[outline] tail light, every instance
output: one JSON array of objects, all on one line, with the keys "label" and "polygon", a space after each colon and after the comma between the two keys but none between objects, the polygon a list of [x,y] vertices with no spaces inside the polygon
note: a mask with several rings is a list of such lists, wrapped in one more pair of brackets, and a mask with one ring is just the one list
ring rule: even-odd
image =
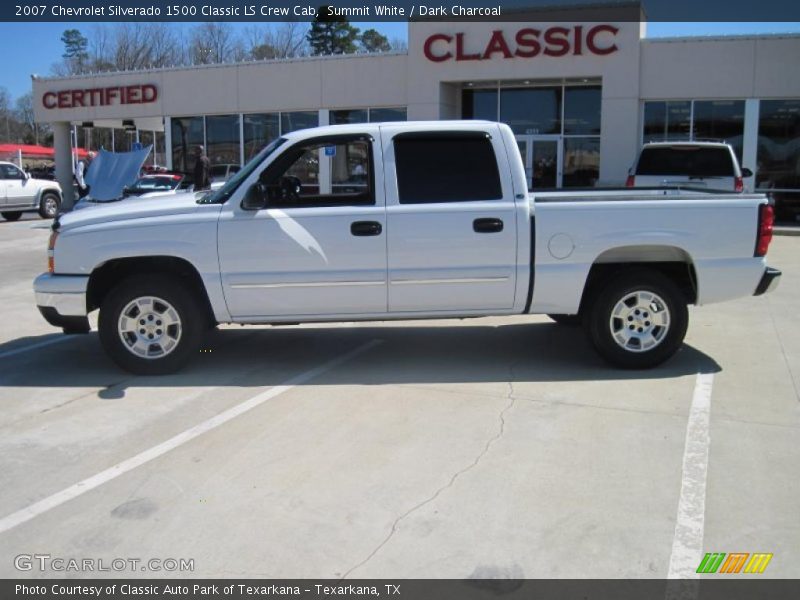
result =
[{"label": "tail light", "polygon": [[743,178],[741,177],[735,177],[734,184],[734,188],[735,192],[743,192],[744,190]]},{"label": "tail light", "polygon": [[626,187],[632,188],[635,184],[635,176],[633,175],[628,175],[627,179],[626,180]]},{"label": "tail light", "polygon": [[49,238],[47,249],[47,255],[48,273],[55,273],[54,251],[57,239],[59,234],[57,231],[53,231]]},{"label": "tail light", "polygon": [[774,215],[774,211],[772,206],[768,204],[761,204],[759,210],[759,218],[756,244],[754,256],[759,257],[766,256],[768,249],[773,237]]}]

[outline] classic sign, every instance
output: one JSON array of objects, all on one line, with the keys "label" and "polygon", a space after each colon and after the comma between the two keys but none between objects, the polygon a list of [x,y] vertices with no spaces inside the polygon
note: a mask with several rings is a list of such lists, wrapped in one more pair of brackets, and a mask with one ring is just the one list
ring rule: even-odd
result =
[{"label": "classic sign", "polygon": [[425,40],[423,48],[425,57],[432,62],[486,60],[499,56],[505,59],[517,58],[531,58],[541,55],[553,57],[578,56],[585,53],[602,56],[615,53],[618,49],[615,39],[619,29],[611,24],[600,24],[592,26],[575,25],[570,27],[555,26],[542,30],[530,27],[522,28],[512,34],[507,34],[502,30],[495,30],[481,52],[467,52],[466,34],[462,32],[452,34],[442,33],[433,34]]}]

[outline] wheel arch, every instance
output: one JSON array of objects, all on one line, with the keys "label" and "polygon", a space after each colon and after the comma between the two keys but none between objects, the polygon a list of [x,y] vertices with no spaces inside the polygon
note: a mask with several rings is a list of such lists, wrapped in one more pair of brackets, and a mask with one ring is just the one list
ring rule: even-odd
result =
[{"label": "wheel arch", "polygon": [[37,205],[40,204],[42,199],[46,194],[51,193],[55,194],[58,198],[60,204],[63,201],[61,189],[59,188],[51,186],[39,188],[36,198]]},{"label": "wheel arch", "polygon": [[99,308],[107,294],[122,280],[135,275],[143,275],[164,274],[176,277],[196,293],[211,323],[216,321],[208,292],[200,274],[194,265],[186,259],[173,256],[159,255],[155,256],[117,258],[106,261],[92,270],[87,287],[87,312]]},{"label": "wheel arch", "polygon": [[595,258],[588,273],[581,299],[580,308],[582,312],[587,303],[601,290],[603,282],[623,271],[638,268],[652,269],[661,273],[674,282],[682,291],[688,304],[696,304],[698,295],[697,275],[691,255],[685,250],[676,246],[666,245],[632,245],[616,247],[606,250]]}]

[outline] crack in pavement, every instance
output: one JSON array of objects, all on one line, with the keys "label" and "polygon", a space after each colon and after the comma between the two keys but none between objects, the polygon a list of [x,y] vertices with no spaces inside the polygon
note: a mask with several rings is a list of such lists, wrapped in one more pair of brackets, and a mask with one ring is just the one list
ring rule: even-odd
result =
[{"label": "crack in pavement", "polygon": [[506,423],[505,414],[514,407],[517,399],[514,393],[514,373],[513,366],[509,366],[511,377],[507,383],[509,389],[506,397],[509,401],[500,412],[498,416],[500,423],[499,431],[487,441],[479,454],[470,464],[453,474],[447,483],[438,489],[430,496],[412,507],[395,519],[388,534],[368,556],[345,572],[338,581],[344,580],[352,573],[366,564],[391,540],[397,531],[400,523],[414,513],[434,501],[446,490],[452,487],[460,477],[477,466],[493,445],[504,436]]},{"label": "crack in pavement", "polygon": [[775,318],[770,298],[767,296],[767,304],[771,320],[782,355],[788,373],[793,387],[796,399],[800,402],[800,391],[798,391],[798,385],[791,367]]}]

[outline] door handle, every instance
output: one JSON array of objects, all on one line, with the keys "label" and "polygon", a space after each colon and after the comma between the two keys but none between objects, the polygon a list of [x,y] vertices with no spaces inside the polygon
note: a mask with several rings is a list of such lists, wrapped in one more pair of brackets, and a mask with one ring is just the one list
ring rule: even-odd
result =
[{"label": "door handle", "polygon": [[374,236],[382,234],[382,227],[381,223],[374,221],[357,221],[352,223],[350,228],[352,236]]},{"label": "door handle", "polygon": [[503,231],[504,225],[503,220],[496,218],[481,218],[473,220],[473,230],[477,233],[491,233]]}]

